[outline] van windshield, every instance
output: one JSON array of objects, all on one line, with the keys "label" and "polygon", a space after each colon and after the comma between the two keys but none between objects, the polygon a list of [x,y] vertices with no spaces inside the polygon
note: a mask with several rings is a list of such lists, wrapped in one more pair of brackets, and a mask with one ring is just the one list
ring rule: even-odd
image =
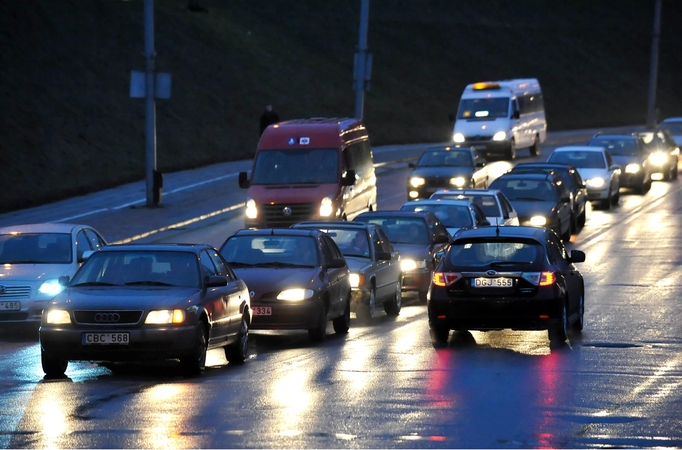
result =
[{"label": "van windshield", "polygon": [[336,183],[338,179],[339,154],[337,149],[288,149],[284,150],[262,150],[257,153],[252,180],[252,184],[261,185],[294,184],[317,184]]},{"label": "van windshield", "polygon": [[457,118],[460,119],[478,119],[483,120],[487,119],[504,118],[508,117],[509,113],[509,105],[510,99],[506,97],[498,97],[496,98],[486,98],[462,99],[460,103]]}]

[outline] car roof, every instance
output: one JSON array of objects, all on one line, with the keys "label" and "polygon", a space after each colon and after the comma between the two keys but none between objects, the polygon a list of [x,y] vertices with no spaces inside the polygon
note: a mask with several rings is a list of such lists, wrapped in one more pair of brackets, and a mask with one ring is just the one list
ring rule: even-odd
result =
[{"label": "car roof", "polygon": [[660,123],[671,122],[682,122],[682,116],[680,117],[670,117],[665,119]]},{"label": "car roof", "polygon": [[207,244],[193,244],[171,243],[127,243],[125,244],[113,244],[102,247],[99,251],[108,251],[106,252],[115,251],[181,251],[197,253],[204,249],[213,249],[213,247]]},{"label": "car roof", "polygon": [[405,218],[418,216],[425,219],[426,217],[431,216],[437,220],[437,217],[433,213],[425,211],[404,211],[389,210],[385,211],[372,211],[363,213],[357,216],[354,220],[360,218],[365,218],[370,219],[373,217],[394,217],[396,218],[401,217]]},{"label": "car roof", "polygon": [[519,172],[507,172],[498,177],[498,179],[506,178],[505,179],[511,178],[518,179],[543,180],[552,181],[556,178],[560,180],[559,175],[553,172],[547,173],[520,172]]},{"label": "car roof", "polygon": [[525,162],[523,163],[519,163],[510,170],[518,169],[517,168],[521,169],[526,168],[549,168],[566,169],[570,170],[571,169],[575,169],[574,165],[566,163],[544,162]]},{"label": "car roof", "polygon": [[242,229],[233,234],[233,236],[265,236],[269,235],[276,236],[316,236],[322,232],[317,229],[285,228],[262,228],[260,229]]},{"label": "car roof", "polygon": [[320,220],[318,221],[308,221],[300,222],[291,226],[291,228],[304,228],[308,229],[329,228],[343,228],[348,229],[361,230],[370,228],[379,227],[379,225],[360,222],[342,221],[324,221]]},{"label": "car roof", "polygon": [[496,189],[442,189],[434,192],[432,195],[436,194],[443,195],[495,195],[501,192],[503,196],[504,195],[500,190]]},{"label": "car roof", "polygon": [[488,227],[483,227],[462,229],[456,233],[453,239],[453,243],[460,239],[494,237],[507,237],[528,238],[532,238],[540,241],[544,241],[545,228],[528,226],[490,226]]},{"label": "car roof", "polygon": [[414,204],[418,205],[422,204],[427,205],[436,205],[440,204],[455,205],[467,206],[473,203],[468,199],[421,199],[419,200],[409,201],[404,203],[401,207],[404,206]]},{"label": "car roof", "polygon": [[553,154],[555,152],[583,151],[587,151],[598,152],[606,151],[606,148],[601,146],[583,145],[579,146],[566,146],[558,147],[553,150]]},{"label": "car roof", "polygon": [[76,228],[82,227],[91,228],[90,226],[68,223],[36,223],[30,224],[13,225],[0,228],[0,234],[17,233],[71,233]]}]

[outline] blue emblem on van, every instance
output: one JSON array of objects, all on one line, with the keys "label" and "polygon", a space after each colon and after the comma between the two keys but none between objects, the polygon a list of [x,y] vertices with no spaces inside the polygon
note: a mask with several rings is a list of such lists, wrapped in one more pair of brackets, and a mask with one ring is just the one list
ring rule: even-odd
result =
[{"label": "blue emblem on van", "polygon": [[308,145],[310,142],[310,138],[308,137],[301,137],[299,141],[300,144],[303,145]]},{"label": "blue emblem on van", "polygon": [[289,138],[288,141],[288,145],[294,145],[296,143],[296,139],[294,138]]}]

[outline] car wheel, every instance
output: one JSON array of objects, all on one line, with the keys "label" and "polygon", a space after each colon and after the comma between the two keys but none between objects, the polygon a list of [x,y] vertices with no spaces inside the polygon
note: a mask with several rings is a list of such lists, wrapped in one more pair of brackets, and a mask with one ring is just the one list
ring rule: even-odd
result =
[{"label": "car wheel", "polygon": [[578,217],[576,217],[572,214],[571,213],[570,226],[570,233],[573,234],[577,234],[579,230]]},{"label": "car wheel", "polygon": [[[333,326],[335,333],[340,334],[347,334],[350,327],[350,293],[348,299],[347,299],[343,314],[333,320]],[[326,322],[325,327],[326,329]]]},{"label": "car wheel", "polygon": [[540,147],[539,136],[537,135],[536,134],[535,139],[533,144],[530,148],[530,154],[533,156],[538,156],[540,153]]},{"label": "car wheel", "polygon": [[402,288],[399,282],[396,287],[396,291],[393,298],[389,302],[384,303],[384,309],[387,315],[392,316],[398,316],[401,310],[402,300]]},{"label": "car wheel", "polygon": [[450,330],[447,326],[439,325],[430,325],[430,332],[431,338],[434,343],[438,343],[440,344],[447,343],[449,336]]},{"label": "car wheel", "polygon": [[566,341],[568,328],[567,319],[567,314],[565,302],[564,303],[562,299],[563,304],[562,306],[561,317],[559,322],[551,326],[548,331],[548,336],[551,343],[562,343]]},{"label": "car wheel", "polygon": [[667,169],[666,171],[662,173],[662,181],[670,181],[672,178],[672,166],[668,168]]},{"label": "car wheel", "polygon": [[675,161],[672,173],[672,178],[673,180],[677,179],[678,175],[677,161],[676,163]]},{"label": "car wheel", "polygon": [[586,208],[584,208],[578,219],[578,225],[580,229],[584,228],[584,227],[586,223]]},{"label": "car wheel", "polygon": [[63,377],[67,368],[68,364],[68,360],[56,358],[53,357],[48,354],[41,348],[41,362],[42,368],[44,372],[48,378],[59,378]]},{"label": "car wheel", "polygon": [[374,286],[371,287],[369,301],[367,305],[361,304],[358,307],[356,314],[357,319],[362,322],[367,322],[373,319],[375,315],[375,310],[374,312],[375,304],[376,292]]},{"label": "car wheel", "polygon": [[571,325],[574,330],[579,332],[583,330],[584,322],[584,293],[582,291],[579,299],[578,312],[578,319]]},{"label": "car wheel", "polygon": [[611,201],[611,205],[613,206],[617,206],[619,204],[620,198],[620,191],[617,191],[613,196]]},{"label": "car wheel", "polygon": [[327,319],[327,310],[325,305],[323,304],[320,309],[317,321],[315,327],[308,330],[309,334],[309,339],[314,342],[319,342],[324,341],[326,337]]},{"label": "car wheel", "polygon": [[192,354],[181,359],[181,364],[184,375],[189,376],[193,376],[201,374],[205,368],[206,356],[208,343],[207,334],[208,330],[205,324],[201,323],[197,326],[195,338],[195,344]]},{"label": "car wheel", "polygon": [[636,189],[637,194],[640,195],[644,195],[647,191],[646,187],[646,183],[643,181],[640,186]]},{"label": "car wheel", "polygon": [[516,149],[515,142],[512,138],[512,140],[510,140],[510,144],[508,152],[508,157],[510,160],[514,160],[516,157]]},{"label": "car wheel", "polygon": [[225,355],[228,362],[235,364],[239,364],[244,362],[248,355],[249,327],[246,318],[242,318],[238,340],[224,348]]},{"label": "car wheel", "polygon": [[[572,224],[573,220],[571,215],[571,217],[569,220],[569,224],[566,230],[563,234],[560,235],[561,240],[566,243],[570,241],[571,237],[571,232]],[[561,223],[559,223],[559,227],[561,227]]]},{"label": "car wheel", "polygon": [[419,291],[419,301],[422,303],[426,303],[427,301],[427,291]]}]

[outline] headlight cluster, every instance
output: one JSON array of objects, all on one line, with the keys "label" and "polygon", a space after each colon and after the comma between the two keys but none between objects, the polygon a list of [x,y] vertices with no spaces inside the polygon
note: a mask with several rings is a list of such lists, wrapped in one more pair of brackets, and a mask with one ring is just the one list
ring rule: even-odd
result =
[{"label": "headlight cluster", "polygon": [[172,310],[160,310],[150,311],[145,321],[146,324],[182,324],[185,320],[185,311],[178,309]]},{"label": "headlight cluster", "polygon": [[350,282],[351,288],[356,288],[365,284],[365,279],[364,274],[351,273],[350,276]]},{"label": "headlight cluster", "polygon": [[466,181],[464,177],[455,177],[450,179],[450,184],[460,188],[465,186]]},{"label": "headlight cluster", "polygon": [[68,311],[55,309],[56,310],[51,310],[47,311],[46,319],[46,323],[51,324],[70,324],[71,320],[70,315]]},{"label": "headlight cluster", "polygon": [[625,169],[625,172],[628,173],[636,173],[640,170],[640,166],[639,164],[631,163],[633,164],[628,164]]},{"label": "headlight cluster", "polygon": [[333,202],[331,198],[330,197],[326,197],[322,199],[320,206],[320,216],[323,217],[328,217],[332,215],[333,213]]},{"label": "headlight cluster", "polygon": [[654,152],[650,154],[650,160],[653,164],[657,165],[661,165],[666,163],[668,156],[666,153],[662,152]]},{"label": "headlight cluster", "polygon": [[425,183],[425,179],[420,177],[412,177],[410,180],[410,185],[414,187],[418,187],[424,185]]},{"label": "headlight cluster", "polygon": [[252,219],[256,219],[258,216],[258,211],[256,203],[253,199],[247,199],[246,206],[245,214],[247,218]]},{"label": "headlight cluster", "polygon": [[309,289],[293,288],[295,289],[288,289],[280,292],[277,297],[278,300],[289,301],[300,301],[305,300],[313,296],[313,291]]},{"label": "headlight cluster", "polygon": [[595,177],[595,178],[588,179],[586,183],[587,185],[588,186],[596,188],[599,188],[605,185],[606,181],[604,178],[599,177]]},{"label": "headlight cluster", "polygon": [[504,131],[498,131],[500,132],[496,132],[493,136],[493,141],[504,141],[507,137],[507,133]]},{"label": "headlight cluster", "polygon": [[530,222],[531,226],[535,226],[540,227],[545,226],[547,223],[547,218],[543,216],[535,216],[531,217]]},{"label": "headlight cluster", "polygon": [[465,142],[465,138],[463,134],[461,133],[455,133],[453,136],[453,141],[456,143],[461,143]]},{"label": "headlight cluster", "polygon": [[41,294],[45,294],[50,296],[54,296],[60,293],[64,288],[58,281],[56,278],[52,280],[47,280],[39,287],[39,291]]},{"label": "headlight cluster", "polygon": [[401,262],[401,268],[403,272],[408,272],[413,270],[426,268],[426,260],[422,260],[402,259]]}]

